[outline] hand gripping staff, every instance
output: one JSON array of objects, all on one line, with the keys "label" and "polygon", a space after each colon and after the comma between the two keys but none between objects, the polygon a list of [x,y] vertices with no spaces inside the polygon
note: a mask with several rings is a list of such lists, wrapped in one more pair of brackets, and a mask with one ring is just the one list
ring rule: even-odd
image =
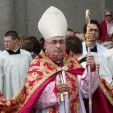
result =
[{"label": "hand gripping staff", "polygon": [[[86,31],[85,35],[86,45],[88,48],[88,54],[90,54],[90,50],[92,45],[91,44],[92,34],[90,32],[90,26],[89,28],[90,22],[90,12],[87,8],[86,13],[86,25],[87,23]],[[90,65],[88,65],[88,69],[89,83],[89,113],[92,113],[92,100],[91,87],[91,75],[90,77],[91,73],[91,69]]]}]

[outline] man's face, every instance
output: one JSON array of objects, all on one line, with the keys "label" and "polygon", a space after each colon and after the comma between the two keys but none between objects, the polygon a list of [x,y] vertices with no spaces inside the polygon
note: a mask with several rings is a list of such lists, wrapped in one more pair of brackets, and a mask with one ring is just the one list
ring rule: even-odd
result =
[{"label": "man's face", "polygon": [[64,56],[66,51],[66,47],[65,43],[66,43],[65,41],[65,37],[57,36],[46,40],[44,46],[48,55],[57,62],[61,61],[62,60]]},{"label": "man's face", "polygon": [[16,49],[16,48],[18,44],[18,40],[16,39],[17,40],[13,40],[11,36],[6,36],[8,37],[4,37],[4,46],[6,50],[12,50]]},{"label": "man's face", "polygon": [[94,39],[96,41],[99,37],[99,30],[96,24],[91,24],[89,25],[90,29],[90,33],[92,34],[93,41]]},{"label": "man's face", "polygon": [[74,33],[71,31],[67,31],[66,34],[67,39],[69,36],[74,36]]},{"label": "man's face", "polygon": [[108,22],[112,20],[112,14],[109,12],[105,12],[105,20]]}]

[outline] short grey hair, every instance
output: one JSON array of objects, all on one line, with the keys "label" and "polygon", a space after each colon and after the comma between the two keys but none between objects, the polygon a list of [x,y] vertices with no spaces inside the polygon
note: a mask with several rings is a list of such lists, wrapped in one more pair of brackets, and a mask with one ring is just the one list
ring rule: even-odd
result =
[{"label": "short grey hair", "polygon": [[109,12],[112,14],[112,11],[110,9],[106,9],[104,12],[105,15],[108,11]]}]

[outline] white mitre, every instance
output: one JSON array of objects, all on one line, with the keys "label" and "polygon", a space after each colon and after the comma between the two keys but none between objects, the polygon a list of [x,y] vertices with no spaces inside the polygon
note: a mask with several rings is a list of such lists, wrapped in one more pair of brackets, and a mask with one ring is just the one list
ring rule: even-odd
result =
[{"label": "white mitre", "polygon": [[48,8],[44,13],[39,21],[38,26],[38,28],[40,32],[44,38],[44,39],[48,39],[56,36],[64,36],[64,37],[66,36],[67,26],[67,21],[64,15],[58,8],[52,6]]}]

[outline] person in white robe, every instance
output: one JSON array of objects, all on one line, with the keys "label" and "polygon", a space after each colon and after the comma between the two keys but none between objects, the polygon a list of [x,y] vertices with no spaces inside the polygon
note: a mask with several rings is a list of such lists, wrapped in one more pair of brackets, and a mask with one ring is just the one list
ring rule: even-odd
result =
[{"label": "person in white robe", "polygon": [[[92,33],[91,45],[90,49],[91,53],[94,57],[97,65],[101,64],[100,63],[102,53],[103,53],[108,50],[108,49],[104,47],[100,44],[97,42],[96,43],[97,38],[98,40],[100,35],[100,29],[101,31],[99,23],[97,22],[99,21],[94,20],[90,20],[90,26],[89,24],[90,30],[91,35]],[[82,43],[83,51],[83,55],[86,55],[88,53],[87,50],[86,44],[85,41]],[[84,33],[86,33],[86,26],[87,26],[85,23],[84,29]],[[84,67],[86,66],[84,65],[83,65]]]},{"label": "person in white robe", "polygon": [[4,45],[5,49],[0,55],[0,89],[4,95],[5,95],[8,100],[16,94],[14,93],[17,93],[20,89],[21,88],[23,87],[25,78],[26,78],[28,70],[30,66],[30,64],[32,60],[32,58],[29,52],[26,51],[19,48],[18,45],[19,39],[18,41],[18,36],[17,32],[12,30],[13,31],[7,31],[9,32],[5,33],[4,38]]},{"label": "person in white robe", "polygon": [[[66,35],[67,26],[67,22],[64,15],[63,14],[60,10],[52,6],[49,8],[48,8],[42,16],[38,24],[38,26],[39,30],[45,39],[45,41],[49,41],[45,44],[51,44],[50,40],[53,41],[55,41],[55,38],[56,40],[58,35],[58,39],[64,39],[64,38]],[[78,75],[79,90],[80,109],[80,113],[86,113],[85,107],[84,105],[83,98],[87,98],[89,97],[88,90],[88,80],[89,76],[86,76],[87,70],[87,68],[82,76],[82,77]],[[54,87],[55,82],[52,83],[48,84],[42,93],[37,102],[35,106],[36,112],[37,113],[47,113],[47,109],[38,109],[38,105],[43,106],[44,106],[45,101],[49,99],[52,101],[57,101],[57,100],[54,96],[54,98],[50,97],[50,95],[45,95],[49,93],[51,94],[51,88]],[[68,104],[69,106],[68,99],[68,93],[66,93],[66,95],[64,97],[64,101],[60,102],[59,105],[59,113],[69,113],[69,111]],[[98,85],[98,72],[96,69],[96,71],[91,73],[92,78],[93,80],[92,84],[93,84],[91,89],[92,91],[92,93],[97,89]],[[65,71],[62,70],[62,75],[63,77],[61,81],[64,84],[66,84],[66,78]],[[59,75],[57,75],[56,80],[57,82],[59,79]],[[93,60],[94,62],[94,57]],[[64,107],[65,104],[65,109]],[[52,98],[52,100],[50,99]],[[60,42],[59,43],[60,45]],[[87,79],[84,79],[85,78]],[[82,80],[83,79],[85,80]]]},{"label": "person in white robe", "polygon": [[109,50],[104,53],[103,53],[100,65],[99,74],[101,77],[105,79],[107,83],[111,86],[113,86],[113,48]]}]

